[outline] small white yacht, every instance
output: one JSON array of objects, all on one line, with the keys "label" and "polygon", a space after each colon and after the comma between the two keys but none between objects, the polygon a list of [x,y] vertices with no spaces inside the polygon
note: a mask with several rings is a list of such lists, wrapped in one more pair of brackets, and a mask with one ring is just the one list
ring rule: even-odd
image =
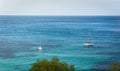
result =
[{"label": "small white yacht", "polygon": [[86,42],[84,42],[84,46],[94,46],[94,45],[90,40],[90,39]]},{"label": "small white yacht", "polygon": [[[40,46],[36,49],[41,50],[43,49],[41,45],[42,45],[41,39],[40,40]],[[41,36],[39,37],[41,38]]]},{"label": "small white yacht", "polygon": [[85,42],[84,45],[85,46],[93,46],[93,43],[89,42]]},{"label": "small white yacht", "polygon": [[38,50],[42,50],[43,49],[40,45],[38,48]]}]

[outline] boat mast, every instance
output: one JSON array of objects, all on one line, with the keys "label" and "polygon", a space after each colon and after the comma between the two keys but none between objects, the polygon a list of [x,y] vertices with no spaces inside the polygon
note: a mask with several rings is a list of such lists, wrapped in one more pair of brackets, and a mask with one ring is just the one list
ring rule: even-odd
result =
[{"label": "boat mast", "polygon": [[42,46],[41,35],[40,33],[40,48]]},{"label": "boat mast", "polygon": [[40,37],[40,45],[42,48],[42,43],[41,34]]},{"label": "boat mast", "polygon": [[88,42],[91,42],[90,35],[90,31],[88,34]]}]

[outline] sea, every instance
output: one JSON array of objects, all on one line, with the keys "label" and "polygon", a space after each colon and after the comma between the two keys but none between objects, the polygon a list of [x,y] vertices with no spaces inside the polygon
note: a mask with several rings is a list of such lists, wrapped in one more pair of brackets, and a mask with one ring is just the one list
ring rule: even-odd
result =
[{"label": "sea", "polygon": [[[75,71],[90,71],[94,69],[96,69],[100,70],[103,68],[109,69],[110,68],[110,64],[114,62],[120,62],[120,16],[23,16],[1,15],[0,18],[0,71],[29,71],[30,68],[34,62],[38,59],[43,60],[41,59],[46,59],[50,60],[54,57],[58,57],[60,62],[66,62],[69,64],[74,64],[75,68]],[[88,47],[84,46],[84,42],[88,41],[89,37],[90,39],[89,41],[93,43],[95,45],[92,47]],[[43,50],[38,50],[38,46],[42,46]]]}]

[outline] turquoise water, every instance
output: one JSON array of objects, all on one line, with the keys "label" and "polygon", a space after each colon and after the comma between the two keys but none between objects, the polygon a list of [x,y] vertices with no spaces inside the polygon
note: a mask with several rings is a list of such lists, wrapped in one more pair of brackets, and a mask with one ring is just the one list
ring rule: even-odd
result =
[{"label": "turquoise water", "polygon": [[[37,59],[41,59],[46,58],[50,60],[52,57],[57,56],[60,60],[61,61],[65,61],[69,63],[70,64],[74,64],[76,69],[76,71],[89,71],[94,68],[100,69],[103,67],[109,68],[109,64],[113,62],[120,62],[120,34],[120,17],[106,16],[100,16],[102,17],[96,16],[84,16],[86,17],[80,16],[30,16],[0,16],[0,71],[28,71],[31,66],[31,64],[37,60]],[[89,31],[91,35],[91,40],[94,44],[94,47],[84,47],[83,45],[85,41],[87,41]],[[37,49],[40,45],[41,44],[43,48],[43,51],[38,51]]]}]

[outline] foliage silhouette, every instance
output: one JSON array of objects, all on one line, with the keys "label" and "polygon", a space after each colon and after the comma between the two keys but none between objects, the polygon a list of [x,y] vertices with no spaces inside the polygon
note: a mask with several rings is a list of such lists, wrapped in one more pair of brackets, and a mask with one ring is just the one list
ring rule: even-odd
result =
[{"label": "foliage silhouette", "polygon": [[32,66],[29,71],[75,71],[74,65],[69,65],[65,62],[60,62],[58,58],[56,57],[53,57],[51,60],[51,61],[46,60],[48,59],[44,59],[41,61],[38,59]]}]

